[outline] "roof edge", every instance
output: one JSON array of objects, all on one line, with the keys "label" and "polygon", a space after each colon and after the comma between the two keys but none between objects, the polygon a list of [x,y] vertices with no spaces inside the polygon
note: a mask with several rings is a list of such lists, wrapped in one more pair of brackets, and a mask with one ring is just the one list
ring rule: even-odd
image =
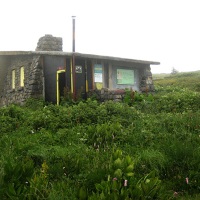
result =
[{"label": "roof edge", "polygon": [[81,53],[75,52],[76,53],[71,52],[53,51],[0,51],[0,56],[6,55],[5,56],[23,55],[47,55],[64,56],[72,56],[73,54],[78,57],[86,58],[97,59],[110,60],[117,61],[121,61],[137,63],[146,64],[154,65],[158,65],[161,63],[159,62],[154,61],[140,60],[128,58],[117,57],[111,56],[107,56],[92,54]]}]

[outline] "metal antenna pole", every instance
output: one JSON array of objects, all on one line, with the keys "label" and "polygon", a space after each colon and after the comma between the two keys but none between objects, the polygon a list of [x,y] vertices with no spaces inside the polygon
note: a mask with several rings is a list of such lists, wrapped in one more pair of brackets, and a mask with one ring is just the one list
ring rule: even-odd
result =
[{"label": "metal antenna pole", "polygon": [[72,44],[72,66],[73,82],[73,99],[76,100],[76,79],[75,64],[75,16],[72,16],[72,21],[73,31],[72,29],[73,33],[72,31],[73,36],[72,34],[73,39]]}]

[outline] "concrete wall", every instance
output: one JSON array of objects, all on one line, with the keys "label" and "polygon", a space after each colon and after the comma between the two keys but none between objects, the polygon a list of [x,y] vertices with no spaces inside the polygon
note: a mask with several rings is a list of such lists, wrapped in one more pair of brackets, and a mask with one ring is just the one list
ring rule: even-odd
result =
[{"label": "concrete wall", "polygon": [[[116,88],[120,89],[124,89],[126,88],[131,89],[131,88],[136,91],[139,91],[139,72],[137,68],[132,67],[116,66],[117,65],[113,66],[113,64],[111,68],[109,68],[110,72],[111,82],[111,89],[115,89]],[[125,69],[134,70],[134,84],[117,84],[117,69]]]},{"label": "concrete wall", "polygon": [[[133,63],[114,62],[110,62],[108,68],[108,88],[111,89],[123,89],[127,88],[128,89],[132,89],[136,91],[140,91],[141,89],[141,83],[143,77],[146,80],[147,73],[146,75],[146,69],[150,69],[148,65]],[[134,84],[117,84],[117,69],[121,69],[134,70]]]},{"label": "concrete wall", "polygon": [[[154,91],[154,87],[152,79],[152,75],[151,70],[149,64],[133,63],[122,62],[114,61],[108,61],[110,60],[104,61],[100,61],[99,59],[98,63],[102,65],[103,69],[103,79],[102,88],[108,88],[109,90],[122,89],[131,89],[135,91],[147,92],[151,92]],[[118,84],[117,81],[117,69],[122,69],[133,70],[134,72],[134,83],[132,84]],[[95,62],[93,60],[93,68],[94,68],[94,64]],[[93,77],[94,75],[94,70],[93,71]],[[94,89],[98,89],[96,88],[94,87]]]}]

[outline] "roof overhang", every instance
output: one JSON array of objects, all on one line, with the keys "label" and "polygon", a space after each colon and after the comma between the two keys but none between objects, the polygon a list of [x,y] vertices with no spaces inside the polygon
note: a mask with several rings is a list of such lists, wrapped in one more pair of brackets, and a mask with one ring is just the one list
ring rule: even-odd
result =
[{"label": "roof overhang", "polygon": [[136,63],[152,65],[158,65],[161,63],[159,62],[152,61],[140,60],[125,58],[109,56],[106,56],[90,54],[81,53],[75,52],[76,53],[71,52],[53,51],[0,51],[0,56],[4,56],[2,55],[8,56],[25,55],[42,55],[59,56],[70,56],[74,55],[76,57],[85,58],[101,60],[105,60],[118,61],[125,62]]}]

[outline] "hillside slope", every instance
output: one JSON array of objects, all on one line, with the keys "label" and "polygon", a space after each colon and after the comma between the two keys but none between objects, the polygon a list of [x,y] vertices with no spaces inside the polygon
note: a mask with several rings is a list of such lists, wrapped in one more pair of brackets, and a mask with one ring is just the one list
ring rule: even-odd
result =
[{"label": "hillside slope", "polygon": [[197,71],[193,72],[183,72],[172,75],[170,74],[153,74],[154,83],[156,87],[159,86],[164,87],[169,86],[173,86],[183,88],[187,88],[193,91],[200,92],[200,71]]}]

